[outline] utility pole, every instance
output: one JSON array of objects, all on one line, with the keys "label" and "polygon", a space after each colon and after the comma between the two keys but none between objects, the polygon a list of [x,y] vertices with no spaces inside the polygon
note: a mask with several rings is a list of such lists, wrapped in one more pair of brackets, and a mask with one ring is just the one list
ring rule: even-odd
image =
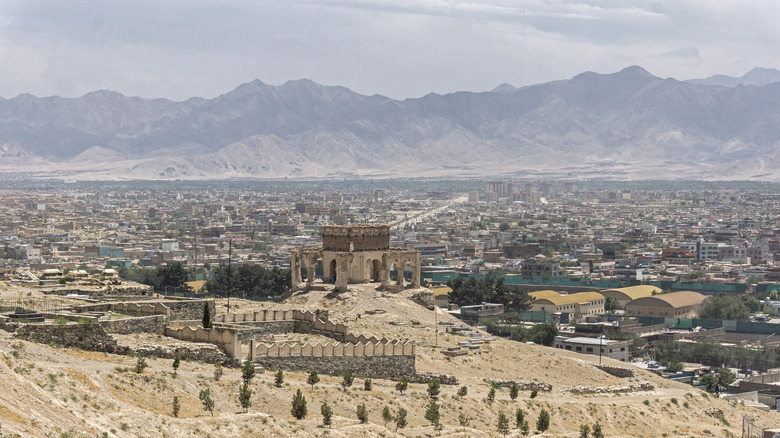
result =
[{"label": "utility pole", "polygon": [[229,241],[229,246],[228,269],[228,273],[227,308],[227,313],[231,312],[230,311],[230,298],[232,286],[232,273],[231,269],[232,249],[232,238]]}]

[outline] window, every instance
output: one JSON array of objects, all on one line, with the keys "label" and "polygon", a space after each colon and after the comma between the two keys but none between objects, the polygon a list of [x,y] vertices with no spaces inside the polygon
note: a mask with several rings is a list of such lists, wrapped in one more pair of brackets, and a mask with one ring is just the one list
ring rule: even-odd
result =
[{"label": "window", "polygon": [[587,347],[586,350],[586,352],[591,353],[593,352],[593,348],[591,347]]},{"label": "window", "polygon": [[582,351],[582,347],[578,346],[577,346],[575,350],[576,351],[580,352]]}]

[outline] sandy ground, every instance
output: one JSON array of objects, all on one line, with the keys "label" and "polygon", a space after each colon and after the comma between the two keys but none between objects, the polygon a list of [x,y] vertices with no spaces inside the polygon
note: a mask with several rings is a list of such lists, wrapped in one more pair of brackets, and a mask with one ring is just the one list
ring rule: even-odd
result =
[{"label": "sandy ground", "polygon": [[[171,359],[148,359],[149,367],[140,374],[134,373],[136,358],[62,348],[17,340],[8,333],[0,331],[0,432],[5,436],[94,436],[143,437],[323,436],[342,437],[375,436],[437,436],[424,414],[429,402],[425,385],[412,383],[403,395],[393,390],[396,382],[374,379],[372,391],[363,391],[363,382],[357,378],[352,388],[341,389],[339,377],[323,376],[313,389],[305,383],[307,374],[287,372],[281,389],[274,386],[273,371],[261,372],[251,383],[253,407],[243,414],[237,398],[241,377],[239,369],[226,369],[221,381],[213,380],[214,365],[184,361],[174,377]],[[444,386],[438,399],[443,426],[441,436],[499,437],[496,427],[498,413],[504,411],[510,419],[511,436],[522,436],[514,427],[515,410],[524,410],[534,436],[578,437],[580,424],[601,422],[608,437],[668,437],[739,436],[743,413],[755,417],[766,426],[780,427],[780,414],[762,412],[712,397],[687,385],[671,382],[638,369],[635,378],[619,379],[594,368],[599,358],[500,339],[485,346],[486,352],[448,359],[440,353],[443,347],[456,345],[463,337],[439,332],[437,340],[434,321],[455,321],[443,311],[435,314],[405,298],[412,293],[385,294],[368,285],[335,296],[323,290],[295,295],[285,303],[275,304],[231,299],[231,310],[242,312],[263,308],[328,308],[334,320],[347,322],[352,332],[417,341],[417,370],[455,375],[469,393],[463,398],[456,396],[458,387]],[[483,378],[549,382],[554,388],[533,399],[523,390],[517,400],[511,400],[506,389],[499,390],[493,403],[487,401],[489,386]],[[656,390],[626,394],[578,395],[568,390],[576,386],[623,386],[651,381]],[[401,406],[409,412],[409,426],[396,432],[390,423],[386,428],[380,415],[384,405],[396,412]],[[290,414],[292,396],[299,388],[307,399],[308,417],[296,421]],[[202,388],[210,388],[217,405],[213,417],[204,411],[197,395]],[[321,427],[320,404],[327,400],[336,415],[331,429]],[[546,434],[535,434],[535,422],[542,408],[550,412],[551,424]],[[354,411],[363,402],[369,411],[369,424],[359,425]],[[172,397],[180,396],[181,410],[178,419],[171,416]],[[154,342],[155,336],[138,335],[136,342]],[[398,326],[390,323],[400,321],[411,324],[414,319],[420,327]],[[469,426],[459,427],[460,413],[469,418]],[[716,409],[724,413],[724,421],[709,415]],[[604,358],[605,365],[630,366]],[[11,292],[0,285],[0,295]],[[224,311],[224,303],[219,301],[218,311]],[[372,316],[365,312],[380,311]]]}]

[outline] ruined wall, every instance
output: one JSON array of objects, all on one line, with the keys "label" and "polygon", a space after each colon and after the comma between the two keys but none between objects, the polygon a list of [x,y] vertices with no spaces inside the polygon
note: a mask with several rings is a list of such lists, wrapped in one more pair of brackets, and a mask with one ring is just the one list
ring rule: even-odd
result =
[{"label": "ruined wall", "polygon": [[605,366],[596,366],[601,370],[611,375],[622,378],[634,377],[634,371],[630,369],[626,368],[615,367]]},{"label": "ruined wall", "polygon": [[355,376],[396,380],[401,378],[414,379],[416,373],[414,356],[310,356],[297,356],[277,357],[267,356],[265,357],[255,357],[255,362],[267,368],[276,367],[286,371],[305,372],[316,371],[321,374],[334,375],[340,375],[348,371],[354,372]]},{"label": "ruined wall", "polygon": [[118,345],[116,340],[99,324],[69,324],[65,325],[53,324],[23,324],[18,327],[14,336],[23,339],[32,340],[46,344],[54,343],[69,347],[73,347],[87,350],[123,354],[124,352]]},{"label": "ruined wall", "polygon": [[117,334],[148,333],[163,334],[168,323],[168,315],[156,315],[140,317],[101,321],[97,324],[103,326],[108,333]]},{"label": "ruined wall", "polygon": [[132,347],[132,351],[136,354],[142,356],[152,356],[160,358],[171,359],[175,358],[177,352],[182,360],[202,361],[208,363],[215,363],[219,362],[225,365],[237,365],[236,359],[231,358],[214,345],[201,343],[178,343],[176,344],[164,345],[144,344]]},{"label": "ruined wall", "polygon": [[266,309],[256,312],[240,314],[231,313],[216,316],[214,320],[216,324],[239,324],[244,327],[251,326],[252,335],[277,334],[293,332],[306,334],[311,333],[330,337],[343,342],[348,333],[348,326],[335,323],[329,320],[327,311],[275,310]]},{"label": "ruined wall", "polygon": [[323,249],[330,251],[378,251],[390,249],[390,229],[389,225],[364,225],[350,225],[346,226],[326,225],[322,227],[323,239]]},{"label": "ruined wall", "polygon": [[154,315],[167,314],[171,321],[188,320],[194,320],[201,321],[203,314],[204,303],[209,303],[212,316],[216,313],[215,305],[213,300],[160,300],[156,301],[122,302],[113,302],[85,305],[74,307],[74,310],[78,312],[105,312],[112,311],[122,313],[140,315]]},{"label": "ruined wall", "polygon": [[186,341],[208,343],[216,345],[226,353],[230,358],[241,358],[242,349],[238,334],[238,330],[229,328],[218,328],[206,329],[199,327],[188,326],[181,328],[166,328],[164,332],[164,336]]}]

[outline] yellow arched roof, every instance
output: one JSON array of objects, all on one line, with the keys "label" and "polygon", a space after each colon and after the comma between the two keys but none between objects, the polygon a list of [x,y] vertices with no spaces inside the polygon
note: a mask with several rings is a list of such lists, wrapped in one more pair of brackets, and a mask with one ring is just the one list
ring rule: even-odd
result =
[{"label": "yellow arched roof", "polygon": [[[662,292],[662,289],[651,285],[639,285],[627,287],[603,290],[601,293],[606,296],[614,296],[619,299],[635,300],[641,298],[653,296],[653,291],[657,294]],[[624,297],[620,297],[621,293]]]},{"label": "yellow arched roof", "polygon": [[539,290],[541,291],[537,291],[529,292],[529,295],[536,300],[541,299],[546,299],[552,297],[558,297],[561,295],[557,292],[552,290]]},{"label": "yellow arched roof", "polygon": [[453,289],[449,287],[439,287],[435,288],[431,288],[431,290],[434,294],[435,296],[448,295],[451,291],[452,293]]},{"label": "yellow arched roof", "polygon": [[557,306],[572,304],[584,303],[601,300],[605,300],[604,296],[597,292],[583,292],[581,293],[577,293],[566,295],[559,295],[556,297],[552,296],[536,300],[533,304],[546,304],[548,303]]},{"label": "yellow arched roof", "polygon": [[694,291],[681,291],[673,293],[663,294],[642,298],[628,304],[631,306],[643,305],[648,306],[665,307],[680,308],[699,305],[706,299],[706,296]]}]

